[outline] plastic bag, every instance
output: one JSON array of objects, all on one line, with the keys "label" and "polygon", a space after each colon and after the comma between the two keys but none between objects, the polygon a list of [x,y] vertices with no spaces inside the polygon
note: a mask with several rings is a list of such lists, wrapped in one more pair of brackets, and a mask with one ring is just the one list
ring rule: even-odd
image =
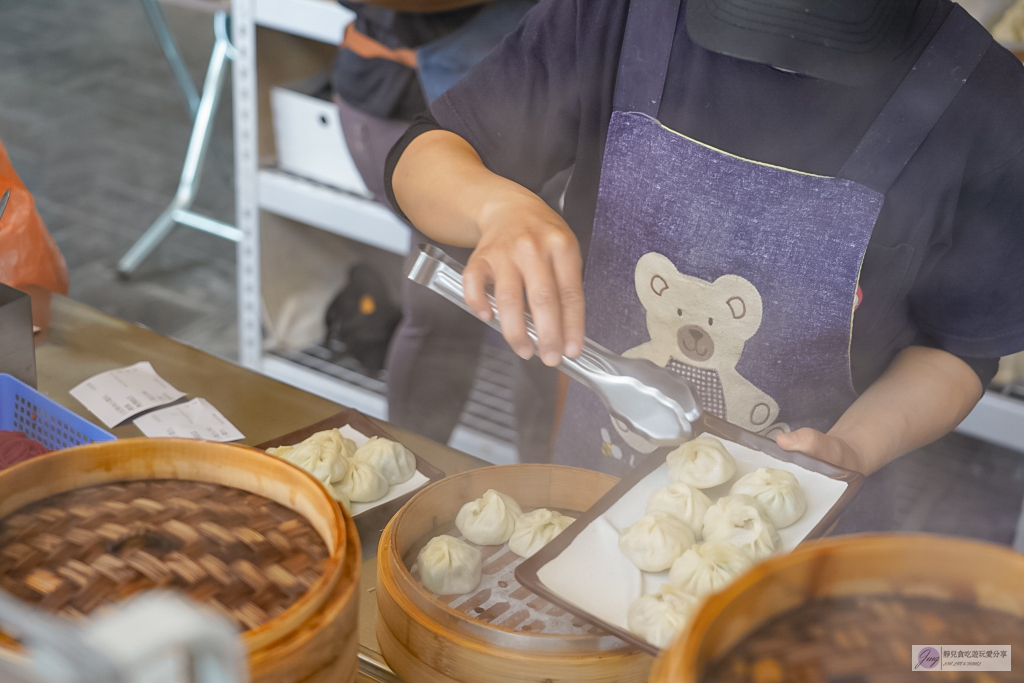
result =
[{"label": "plastic bag", "polygon": [[28,291],[38,288],[62,294],[68,293],[68,271],[63,257],[35,208],[34,200],[15,171],[3,146],[0,141],[0,197],[6,189],[10,189],[10,196],[5,210],[0,220],[0,282],[12,287]]}]

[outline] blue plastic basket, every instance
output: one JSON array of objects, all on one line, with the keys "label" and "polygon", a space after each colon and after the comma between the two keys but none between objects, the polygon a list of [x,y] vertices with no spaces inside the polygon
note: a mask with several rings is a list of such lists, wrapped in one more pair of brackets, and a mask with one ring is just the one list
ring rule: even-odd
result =
[{"label": "blue plastic basket", "polygon": [[0,373],[0,430],[16,430],[37,441],[50,450],[58,450],[88,443],[115,440],[115,436],[53,401],[34,389],[9,374]]}]

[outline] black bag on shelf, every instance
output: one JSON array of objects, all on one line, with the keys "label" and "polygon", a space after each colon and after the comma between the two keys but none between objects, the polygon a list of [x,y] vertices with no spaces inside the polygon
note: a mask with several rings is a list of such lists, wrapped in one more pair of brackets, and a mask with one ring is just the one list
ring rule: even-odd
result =
[{"label": "black bag on shelf", "polygon": [[325,318],[327,333],[324,346],[333,352],[356,359],[367,373],[376,374],[382,370],[390,340],[401,318],[401,309],[390,299],[383,277],[370,265],[361,262],[351,269],[348,283],[334,299],[328,309]]}]

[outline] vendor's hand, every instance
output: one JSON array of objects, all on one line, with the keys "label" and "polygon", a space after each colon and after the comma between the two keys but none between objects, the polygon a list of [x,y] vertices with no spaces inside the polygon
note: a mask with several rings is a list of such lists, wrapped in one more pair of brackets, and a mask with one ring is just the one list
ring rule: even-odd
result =
[{"label": "vendor's hand", "polygon": [[537,333],[540,359],[548,366],[558,365],[562,356],[575,357],[581,352],[584,338],[584,303],[582,283],[582,264],[578,242],[568,226],[559,215],[534,194],[522,188],[522,192],[510,192],[486,206],[479,219],[480,237],[464,271],[463,280],[466,303],[485,321],[493,315],[484,287],[491,282],[503,335],[517,355],[525,359],[532,357],[534,346],[527,334],[524,318],[524,290]]},{"label": "vendor's hand", "polygon": [[828,434],[809,428],[802,428],[790,433],[781,433],[776,438],[777,445],[784,450],[800,452],[806,455],[855,471],[863,471],[863,463],[859,453],[844,439],[834,435]]}]

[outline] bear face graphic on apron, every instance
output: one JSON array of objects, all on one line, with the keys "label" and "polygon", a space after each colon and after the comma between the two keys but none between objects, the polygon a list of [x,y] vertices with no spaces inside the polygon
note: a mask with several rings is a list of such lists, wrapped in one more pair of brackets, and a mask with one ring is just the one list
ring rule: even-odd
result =
[{"label": "bear face graphic on apron", "polygon": [[[680,0],[633,0],[630,5],[615,92],[615,107],[609,124],[585,282],[588,336],[618,354],[647,359],[689,380],[707,411],[751,431],[767,435],[807,425],[826,432],[856,397],[851,378],[849,350],[861,265],[886,193],[992,42],[988,33],[956,6],[836,177],[819,176],[739,158],[667,129],[656,120],[680,9]],[[656,448],[611,418],[597,397],[582,385],[570,384],[554,450],[556,462],[604,470],[619,476]]]}]

